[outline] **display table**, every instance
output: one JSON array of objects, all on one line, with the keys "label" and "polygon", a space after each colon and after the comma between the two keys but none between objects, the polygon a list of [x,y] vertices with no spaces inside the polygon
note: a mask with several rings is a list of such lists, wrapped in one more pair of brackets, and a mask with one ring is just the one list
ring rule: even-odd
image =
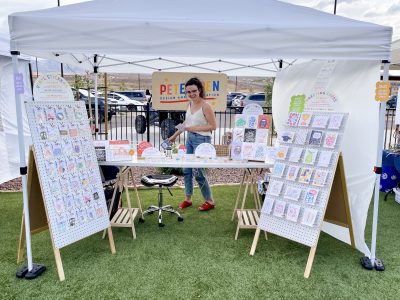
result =
[{"label": "display table", "polygon": [[228,168],[251,169],[269,168],[273,167],[273,164],[268,164],[263,162],[245,161],[237,161],[231,160],[227,157],[218,157],[214,159],[207,159],[197,158],[192,155],[185,155],[184,157],[178,158],[169,158],[163,157],[157,158],[135,159],[130,160],[126,161],[115,161],[99,162],[99,165],[117,166],[124,167],[154,167],[177,168]]},{"label": "display table", "polygon": [[[245,185],[245,191],[243,197],[242,205],[241,209],[238,209],[238,203],[240,195],[240,190],[236,202],[235,209],[238,213],[239,224],[237,229],[235,238],[237,238],[239,228],[246,228],[245,224],[241,224],[241,217],[245,199],[246,199],[248,187],[254,185],[256,181],[256,170],[270,168],[274,165],[262,162],[246,161],[237,161],[231,160],[227,157],[219,157],[212,159],[197,158],[193,155],[184,155],[186,156],[170,158],[163,157],[140,159],[134,159],[126,161],[115,161],[99,162],[99,165],[104,166],[117,166],[121,168],[121,173],[118,177],[118,184],[122,190],[128,191],[127,184],[127,178],[128,174],[133,175],[131,167],[154,167],[177,168],[233,168],[244,169],[247,175],[243,177],[240,188]],[[137,191],[136,185],[134,185],[134,189],[139,203],[140,203],[139,195]],[[118,222],[112,222],[112,226],[119,226]],[[128,223],[133,225],[134,217]],[[259,211],[260,206],[256,204],[257,211]],[[252,192],[256,193],[256,189],[254,187]]]}]

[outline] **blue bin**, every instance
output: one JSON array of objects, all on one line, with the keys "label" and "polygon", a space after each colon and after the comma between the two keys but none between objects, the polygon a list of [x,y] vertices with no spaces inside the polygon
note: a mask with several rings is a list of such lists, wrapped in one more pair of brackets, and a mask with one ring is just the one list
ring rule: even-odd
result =
[{"label": "blue bin", "polygon": [[400,153],[394,153],[389,150],[383,150],[382,157],[382,172],[380,180],[380,191],[387,192],[396,187],[400,180]]}]

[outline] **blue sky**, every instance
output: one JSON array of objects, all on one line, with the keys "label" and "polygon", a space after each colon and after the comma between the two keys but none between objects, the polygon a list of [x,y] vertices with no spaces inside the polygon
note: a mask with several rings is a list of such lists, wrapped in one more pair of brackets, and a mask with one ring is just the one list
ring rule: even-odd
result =
[{"label": "blue sky", "polygon": [[[393,40],[397,40],[400,39],[400,0],[337,0],[337,14],[343,16],[355,19],[393,27]],[[33,10],[57,6],[57,0],[0,0],[0,32],[8,33],[8,29],[7,16],[13,12]],[[281,1],[304,6],[315,8],[329,13],[333,13],[334,5],[335,0],[281,0]],[[65,5],[74,3],[83,2],[78,0],[60,0],[61,5]]]}]

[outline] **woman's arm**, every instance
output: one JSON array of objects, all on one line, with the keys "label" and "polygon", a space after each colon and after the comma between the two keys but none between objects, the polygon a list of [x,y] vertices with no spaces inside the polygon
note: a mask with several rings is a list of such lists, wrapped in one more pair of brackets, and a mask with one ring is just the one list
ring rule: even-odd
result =
[{"label": "woman's arm", "polygon": [[185,129],[186,131],[197,132],[205,132],[212,131],[216,129],[216,120],[215,115],[211,107],[208,103],[205,103],[202,108],[204,116],[207,121],[208,124],[204,125],[193,126],[187,127]]}]

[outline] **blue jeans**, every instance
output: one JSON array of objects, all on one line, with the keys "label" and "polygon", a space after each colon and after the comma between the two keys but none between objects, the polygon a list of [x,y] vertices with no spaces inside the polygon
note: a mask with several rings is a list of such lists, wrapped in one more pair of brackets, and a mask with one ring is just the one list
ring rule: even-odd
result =
[{"label": "blue jeans", "polygon": [[[193,173],[198,184],[201,192],[205,200],[212,200],[212,194],[207,179],[205,175],[205,170],[202,168],[195,169],[189,168],[183,168],[184,179],[185,189],[185,194],[191,196],[193,193]],[[186,144],[186,148],[187,154],[193,154],[197,146],[203,143],[211,143],[211,136],[204,136],[193,132],[189,132],[187,138]]]}]

